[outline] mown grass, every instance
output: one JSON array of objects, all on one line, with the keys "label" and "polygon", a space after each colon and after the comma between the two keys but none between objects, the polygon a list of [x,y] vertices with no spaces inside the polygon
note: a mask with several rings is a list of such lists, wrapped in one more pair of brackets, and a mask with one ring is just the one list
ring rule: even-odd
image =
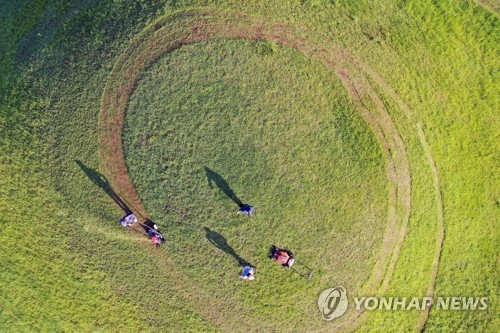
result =
[{"label": "mown grass", "polygon": [[[152,218],[167,229],[168,252],[202,287],[211,290],[215,303],[231,295],[251,309],[254,316],[284,329],[291,329],[300,322],[311,329],[320,323],[314,319],[317,291],[333,283],[345,285],[353,292],[358,290],[371,273],[385,229],[387,193],[383,159],[374,138],[349,100],[345,89],[337,78],[324,70],[322,66],[287,48],[263,42],[220,40],[212,43],[189,45],[166,56],[145,73],[130,101],[124,133],[127,160],[133,180]],[[272,243],[292,247],[301,261],[315,269],[312,279],[306,283],[268,260],[265,254]],[[237,260],[209,243],[203,226],[221,234],[240,257],[259,267],[258,282],[242,290],[237,275],[240,269]],[[256,205],[256,215],[249,219],[236,215],[239,206],[219,188],[207,167],[220,175],[240,200]],[[278,304],[281,309],[278,314],[274,309]]]},{"label": "mown grass", "polygon": [[[76,158],[98,170],[97,119],[101,94],[108,74],[121,51],[143,27],[165,13],[194,6],[226,8],[273,20],[298,22],[344,46],[384,77],[422,122],[438,169],[445,212],[446,235],[438,275],[437,296],[489,295],[489,310],[481,312],[432,311],[425,331],[495,331],[499,325],[497,308],[498,188],[497,168],[498,128],[494,111],[498,110],[498,17],[469,1],[368,2],[326,1],[240,1],[172,3],[152,2],[39,2],[26,5],[9,3],[0,14],[7,28],[2,30],[2,79],[1,107],[2,187],[2,266],[0,284],[2,295],[0,328],[5,331],[116,331],[147,331],[151,330],[188,331],[228,330],[227,326],[199,313],[201,306],[189,303],[192,293],[169,286],[169,274],[156,266],[158,253],[145,249],[142,236],[117,229],[116,219],[122,213],[85,175],[75,162]],[[275,275],[277,267],[267,262],[253,231],[254,224],[265,225],[264,213],[269,213],[275,226],[282,220],[280,205],[287,207],[288,201],[273,203],[276,198],[256,189],[277,174],[260,172],[261,182],[240,182],[241,166],[213,157],[238,149],[244,142],[235,129],[248,134],[246,127],[229,122],[240,113],[229,113],[223,119],[237,128],[224,134],[231,141],[206,156],[185,154],[199,145],[175,153],[187,159],[168,162],[171,170],[190,162],[194,173],[180,172],[177,201],[170,204],[183,206],[189,193],[202,199],[190,209],[198,211],[212,200],[214,209],[178,218],[199,227],[212,217],[225,217],[212,222],[213,230],[221,233],[244,259],[262,259],[257,280],[227,297],[248,304],[257,296],[246,296],[261,289],[262,302],[253,303],[244,316],[255,316],[263,326],[279,323],[278,315],[268,315],[269,308],[278,305],[294,319],[302,317],[281,299],[266,303],[273,298],[261,281]],[[388,294],[424,292],[431,268],[426,264],[435,252],[435,212],[431,177],[412,125],[388,98],[387,102],[409,152],[413,178],[412,213],[409,229]],[[234,206],[216,187],[210,190],[200,162],[219,162],[225,171],[209,166],[224,177],[240,197],[257,205],[256,219],[232,222]],[[182,224],[168,229],[169,236],[186,243],[170,243],[161,253],[171,252],[176,262],[191,239],[205,241],[191,245],[194,249],[208,250],[224,271],[234,268],[235,260],[207,244],[203,235]],[[375,312],[368,316],[362,331],[409,331],[415,324],[418,313]],[[209,290],[218,296],[217,283],[226,289],[233,277],[199,276],[189,256],[180,266],[195,282],[208,285]],[[248,101],[249,87],[226,87],[224,98],[254,108],[265,101],[262,96]],[[205,92],[188,80],[185,85],[207,100],[186,100],[195,110],[206,104],[216,105],[208,86]],[[295,184],[301,167],[311,171],[314,163],[298,165],[288,188],[277,187],[276,192],[308,189]],[[300,118],[277,118],[282,137],[289,134],[284,123],[300,128]],[[310,286],[285,275],[284,293],[293,285],[303,293]],[[145,200],[161,221],[165,203],[153,198]],[[310,97],[294,107],[306,106],[318,100],[329,101],[301,88],[299,92]],[[308,237],[298,238],[287,230],[282,232],[285,242],[307,243]],[[233,57],[222,47],[207,55],[208,61],[224,54],[228,62]],[[260,167],[274,171],[273,163],[244,166],[249,175]],[[314,307],[308,322],[314,327],[324,325]],[[318,270],[313,277],[331,283],[331,272]],[[278,92],[276,110],[292,105]],[[356,121],[349,111],[345,119],[335,118],[337,126]],[[318,68],[313,76],[325,84],[331,80]],[[308,68],[315,67],[298,55],[290,57]],[[314,259],[315,253],[308,247],[297,252]],[[256,75],[252,93],[263,92]],[[249,51],[234,46],[235,59]],[[158,194],[158,188],[150,184],[143,193]],[[308,303],[298,293],[293,300],[301,304]],[[353,170],[373,172],[368,164]],[[307,331],[307,324],[297,324],[296,330]],[[142,173],[133,172],[140,187]],[[252,146],[254,161],[262,158]],[[257,206],[258,198],[272,204]],[[166,174],[163,169],[154,169],[152,174]],[[172,149],[173,141],[159,148]],[[294,71],[281,63],[282,70]],[[346,138],[347,143],[361,138]],[[290,81],[291,74],[280,79]],[[351,199],[357,197],[345,189]],[[164,138],[157,134],[157,144]],[[167,217],[180,212],[172,210]],[[359,177],[354,171],[350,179]],[[251,64],[258,67],[260,60]]]},{"label": "mown grass", "polygon": [[[20,332],[43,331],[75,331],[84,332],[107,331],[155,331],[159,329],[173,331],[211,331],[215,329],[173,296],[160,298],[157,293],[162,284],[167,285],[168,274],[164,274],[158,279],[158,264],[154,264],[154,253],[150,252],[151,260],[147,260],[148,254],[143,252],[146,240],[141,236],[124,237],[116,234],[116,216],[123,214],[112,202],[85,174],[74,161],[81,158],[89,168],[97,168],[99,164],[96,158],[88,158],[81,146],[85,146],[90,154],[97,152],[96,127],[88,125],[97,122],[98,103],[102,86],[94,91],[95,107],[92,112],[76,112],[80,117],[65,118],[72,124],[61,122],[57,110],[67,117],[68,106],[81,110],[90,110],[83,100],[89,95],[75,97],[75,87],[79,94],[85,90],[81,83],[93,78],[92,66],[87,63],[78,67],[72,62],[71,47],[61,43],[66,46],[68,53],[63,66],[56,71],[49,67],[54,64],[39,58],[30,59],[28,69],[19,64],[9,70],[19,78],[4,82],[9,93],[2,96],[5,101],[2,105],[2,172],[1,201],[3,206],[1,241],[2,247],[0,288],[2,294],[0,327],[2,331]],[[75,86],[65,87],[72,91],[61,100],[57,90],[73,69],[77,71],[83,68],[87,69]],[[59,79],[53,82],[44,77],[47,72],[58,73]],[[58,49],[51,59],[55,62],[61,60]],[[104,82],[107,71],[103,71],[98,79]],[[134,246],[141,248],[141,252],[134,256]],[[135,301],[140,294],[145,303]],[[28,74],[30,68],[38,73]],[[89,141],[78,141],[78,136]],[[57,149],[47,150],[51,146]]]}]

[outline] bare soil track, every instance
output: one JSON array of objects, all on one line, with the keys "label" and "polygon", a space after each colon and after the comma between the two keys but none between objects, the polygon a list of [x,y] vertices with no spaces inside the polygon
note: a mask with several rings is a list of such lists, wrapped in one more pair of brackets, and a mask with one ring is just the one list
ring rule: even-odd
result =
[{"label": "bare soil track", "polygon": [[[192,10],[175,14],[161,19],[147,28],[119,58],[111,73],[102,97],[99,123],[100,157],[103,169],[111,184],[135,209],[142,216],[148,215],[129,177],[122,142],[123,123],[129,98],[143,72],[161,56],[184,45],[219,38],[262,40],[270,41],[294,48],[306,56],[320,62],[327,68],[340,77],[357,108],[376,136],[385,157],[387,177],[390,189],[386,231],[376,267],[360,293],[365,294],[382,294],[388,288],[407,230],[412,205],[411,198],[412,183],[410,165],[405,144],[385,104],[377,92],[376,87],[394,100],[414,125],[415,117],[401,99],[380,76],[343,48],[335,45],[316,33],[298,25],[280,22],[271,22],[237,13],[213,10]],[[197,308],[204,317],[217,323],[222,328],[232,330],[266,330],[265,323],[257,323],[245,315],[245,311],[234,304],[214,305],[211,310],[199,307],[195,304],[207,304],[210,294],[187,292],[193,297],[185,302]],[[429,282],[428,295],[432,296],[437,276],[440,255],[444,237],[444,225],[441,195],[437,172],[431,152],[421,125],[417,124],[415,128],[433,174],[439,215],[439,240],[437,244],[433,271]],[[173,262],[163,257],[162,262],[168,272],[184,291],[197,289],[188,279],[177,277],[186,275],[176,270]],[[355,330],[361,322],[362,313],[350,311],[349,326],[330,326],[332,330],[350,331]],[[429,313],[428,308],[422,314],[415,328],[418,332],[423,329]]]}]

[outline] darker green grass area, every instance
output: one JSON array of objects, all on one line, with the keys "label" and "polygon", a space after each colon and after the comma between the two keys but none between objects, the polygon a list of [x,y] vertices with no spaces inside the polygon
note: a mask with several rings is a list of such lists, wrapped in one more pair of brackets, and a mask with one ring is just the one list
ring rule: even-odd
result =
[{"label": "darker green grass area", "polygon": [[[291,327],[302,321],[312,328],[319,323],[314,318],[317,293],[333,283],[347,286],[354,293],[364,284],[373,269],[385,229],[387,206],[387,194],[384,164],[379,147],[371,131],[355,110],[338,78],[323,67],[289,48],[263,42],[220,40],[185,46],[165,56],[144,74],[130,100],[124,132],[124,141],[127,160],[133,181],[151,216],[166,231],[168,251],[193,280],[213,293],[214,301],[221,301],[229,295],[251,309],[256,316],[283,327]],[[285,271],[265,257],[271,244],[288,247],[296,252],[297,258],[314,269],[313,278],[306,283],[289,271]],[[247,288],[239,289],[238,264],[235,254],[258,267],[257,281]],[[208,242],[204,227],[221,235],[234,252],[221,250]],[[236,215],[239,201],[256,206],[255,215],[249,218]],[[287,315],[287,321],[271,307],[276,301]]]}]

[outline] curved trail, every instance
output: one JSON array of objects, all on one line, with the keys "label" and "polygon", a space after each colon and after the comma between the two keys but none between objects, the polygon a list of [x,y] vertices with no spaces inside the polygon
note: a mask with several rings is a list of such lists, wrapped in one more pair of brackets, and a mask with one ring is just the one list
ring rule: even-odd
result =
[{"label": "curved trail", "polygon": [[483,9],[492,13],[498,16],[500,12],[500,3],[499,5],[498,1],[493,1],[490,3],[489,1],[479,0],[475,0],[475,3],[479,6],[483,8]]},{"label": "curved trail", "polygon": [[[438,272],[445,236],[444,208],[440,183],[437,168],[421,122],[417,121],[415,116],[411,110],[404,102],[398,94],[375,72],[368,66],[356,59],[351,59],[358,67],[363,69],[384,91],[388,95],[393,99],[412,124],[416,124],[416,128],[418,135],[418,139],[425,153],[429,167],[432,173],[437,212],[438,228],[438,236],[432,270],[427,293],[427,297],[433,297],[437,279]],[[420,314],[418,322],[414,330],[420,332],[424,330],[430,311],[430,307],[426,307],[426,309]]]},{"label": "curved trail", "polygon": [[[433,297],[437,279],[442,251],[445,235],[444,216],[444,212],[442,200],[442,196],[437,169],[430,148],[428,144],[421,124],[419,122],[417,125],[420,139],[428,159],[428,162],[431,168],[433,176],[436,198],[438,209],[438,238],[436,252],[431,275],[430,282],[427,293],[427,297]],[[427,306],[425,310],[421,314],[415,329],[420,332],[424,330],[428,318],[430,313],[430,307]]]},{"label": "curved trail", "polygon": [[[143,72],[162,55],[189,43],[194,43],[220,37],[238,39],[268,40],[291,47],[331,69],[339,76],[358,109],[375,134],[384,154],[389,189],[388,221],[377,264],[359,294],[382,293],[388,288],[406,233],[411,211],[411,171],[405,145],[385,105],[372,84],[372,80],[392,98],[412,121],[414,117],[396,93],[375,73],[345,50],[324,40],[313,42],[319,37],[311,31],[291,24],[267,21],[238,14],[211,10],[191,10],[161,19],[146,29],[120,57],[112,71],[102,97],[99,123],[100,157],[104,171],[113,187],[118,189],[136,209],[137,214],[148,216],[129,177],[121,138],[128,99]],[[241,329],[260,330],[264,329],[244,315],[245,311],[234,304],[219,305],[209,310],[198,307],[211,295],[195,294],[189,291],[184,295],[190,295],[186,302],[197,309],[205,317],[230,330]],[[444,233],[441,195],[437,173],[429,147],[422,129],[418,134],[433,172],[441,228],[440,238],[428,293],[432,295],[434,289]],[[167,258],[158,258],[167,268],[168,274],[180,284],[175,287],[185,291],[195,287],[184,274],[176,270],[172,261]],[[345,321],[349,326],[339,325],[333,327],[350,331],[358,327],[361,314],[353,311]],[[429,310],[422,314],[417,327],[424,327]]]}]

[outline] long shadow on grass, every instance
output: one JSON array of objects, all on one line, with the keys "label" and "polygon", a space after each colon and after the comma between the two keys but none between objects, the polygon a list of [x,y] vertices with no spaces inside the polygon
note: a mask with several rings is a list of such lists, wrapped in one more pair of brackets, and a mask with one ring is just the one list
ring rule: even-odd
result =
[{"label": "long shadow on grass", "polygon": [[226,238],[219,233],[212,230],[207,227],[203,227],[206,233],[206,237],[208,241],[216,247],[229,254],[235,258],[241,266],[247,265],[250,265],[247,261],[241,258],[235,251],[227,242]]},{"label": "long shadow on grass", "polygon": [[75,161],[78,165],[84,172],[90,180],[91,180],[106,193],[111,197],[111,198],[127,215],[132,213],[132,212],[125,202],[121,198],[112,188],[105,176],[97,171],[86,166],[81,162],[81,161],[77,160]]},{"label": "long shadow on grass", "polygon": [[243,202],[238,198],[225,179],[217,173],[209,168],[205,166],[204,168],[208,181],[210,187],[213,188],[213,183],[215,183],[220,190],[225,193],[227,197],[228,197],[233,201],[240,207],[243,205]]}]

